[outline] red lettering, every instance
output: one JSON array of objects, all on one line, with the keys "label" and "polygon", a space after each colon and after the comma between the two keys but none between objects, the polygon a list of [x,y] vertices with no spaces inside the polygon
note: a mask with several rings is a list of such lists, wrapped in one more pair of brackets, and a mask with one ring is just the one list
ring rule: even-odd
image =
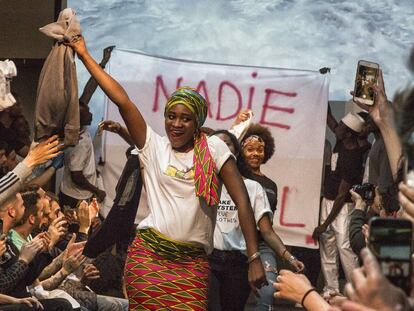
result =
[{"label": "red lettering", "polygon": [[255,89],[254,87],[250,87],[249,89],[249,93],[248,102],[247,109],[250,109],[251,111],[252,107],[252,102],[254,94]]},{"label": "red lettering", "polygon": [[289,192],[289,187],[283,187],[282,197],[282,201],[280,215],[280,223],[282,226],[289,227],[301,227],[301,228],[305,227],[305,224],[303,223],[289,223],[284,219],[286,207],[287,196]]},{"label": "red lettering", "polygon": [[[216,118],[216,120],[220,120],[222,121],[232,119],[236,117],[240,111],[242,107],[242,97],[240,92],[238,88],[232,83],[228,81],[224,81],[220,83],[220,84],[218,92],[218,110]],[[223,90],[225,86],[227,86],[234,90],[237,96],[238,100],[238,107],[236,112],[229,116],[223,118],[221,115],[221,103],[223,95]]]},{"label": "red lettering", "polygon": [[168,93],[164,84],[163,78],[162,75],[158,75],[156,78],[155,94],[154,99],[153,107],[152,111],[155,112],[157,112],[159,108],[159,104],[160,90],[159,90],[161,87],[161,90],[164,95],[166,100],[168,99],[170,95]]},{"label": "red lettering", "polygon": [[[252,104],[255,89],[254,87],[250,87],[249,89],[249,93],[247,109],[252,109],[252,106],[253,102]],[[250,75],[254,78],[256,78],[258,74],[256,73],[258,72],[254,72]]]},{"label": "red lettering", "polygon": [[[203,79],[198,85],[196,89],[196,91],[200,93],[205,99],[207,103],[208,107],[208,117],[211,118],[213,117],[211,109],[211,105],[208,94],[207,90],[206,83]],[[202,89],[203,93],[203,94],[200,92]]]},{"label": "red lettering", "polygon": [[294,108],[284,107],[274,105],[270,105],[269,101],[270,101],[272,94],[276,94],[289,97],[296,97],[298,93],[290,92],[284,92],[271,89],[266,89],[265,92],[266,93],[265,102],[264,102],[261,116],[260,123],[266,125],[278,127],[284,129],[290,129],[289,125],[273,122],[266,121],[265,117],[266,115],[266,111],[269,109],[277,111],[279,111],[292,114],[295,110]]},{"label": "red lettering", "polygon": [[177,79],[176,85],[176,89],[177,89],[181,87],[181,83],[183,79],[182,77],[181,77]]},{"label": "red lettering", "polygon": [[317,245],[317,243],[312,237],[312,235],[306,235],[305,238],[305,243],[308,244],[312,244]]}]

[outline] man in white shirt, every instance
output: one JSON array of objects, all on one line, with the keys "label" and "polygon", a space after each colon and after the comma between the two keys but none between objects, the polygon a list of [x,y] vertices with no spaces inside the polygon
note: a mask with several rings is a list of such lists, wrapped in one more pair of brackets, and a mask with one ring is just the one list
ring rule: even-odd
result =
[{"label": "man in white shirt", "polygon": [[59,197],[61,206],[69,206],[75,209],[81,200],[88,200],[95,196],[101,203],[106,195],[105,191],[99,189],[96,185],[97,176],[93,146],[91,137],[86,127],[91,124],[92,119],[92,115],[87,105],[80,104],[80,125],[82,129],[80,133],[80,139],[78,144],[65,153],[64,175],[62,180]]}]

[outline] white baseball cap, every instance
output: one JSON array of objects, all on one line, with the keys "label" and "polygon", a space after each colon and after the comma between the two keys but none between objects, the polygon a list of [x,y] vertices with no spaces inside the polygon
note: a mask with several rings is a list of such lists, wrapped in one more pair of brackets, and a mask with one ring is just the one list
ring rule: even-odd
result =
[{"label": "white baseball cap", "polygon": [[349,113],[343,117],[341,121],[348,127],[352,130],[358,133],[360,133],[362,130],[363,126],[365,122],[363,118],[360,116],[356,114],[353,113]]}]

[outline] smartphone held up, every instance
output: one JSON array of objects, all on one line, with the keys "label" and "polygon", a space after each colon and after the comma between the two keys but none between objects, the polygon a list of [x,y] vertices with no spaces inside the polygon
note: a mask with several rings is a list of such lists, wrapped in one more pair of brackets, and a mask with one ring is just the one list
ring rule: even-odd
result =
[{"label": "smartphone held up", "polygon": [[412,244],[412,232],[413,230],[411,221],[403,219],[373,217],[369,223],[369,247],[376,257],[381,267],[383,273],[393,284],[402,289],[407,293],[409,293],[411,288],[410,284],[411,278],[411,266]]},{"label": "smartphone held up", "polygon": [[375,96],[373,86],[377,84],[378,77],[379,73],[379,66],[377,63],[361,60],[358,63],[355,81],[353,100],[362,103],[366,105],[373,105]]}]

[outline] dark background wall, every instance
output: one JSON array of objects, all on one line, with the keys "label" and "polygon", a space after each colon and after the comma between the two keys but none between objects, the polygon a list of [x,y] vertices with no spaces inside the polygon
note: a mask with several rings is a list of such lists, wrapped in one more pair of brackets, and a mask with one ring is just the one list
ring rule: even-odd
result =
[{"label": "dark background wall", "polygon": [[42,34],[38,29],[43,26],[56,20],[59,12],[67,6],[67,0],[0,0],[0,60],[10,59],[14,61],[16,65],[18,75],[12,81],[11,85],[12,91],[18,94],[18,101],[22,104],[25,116],[32,125],[38,78],[45,59],[50,51],[54,41]]}]

